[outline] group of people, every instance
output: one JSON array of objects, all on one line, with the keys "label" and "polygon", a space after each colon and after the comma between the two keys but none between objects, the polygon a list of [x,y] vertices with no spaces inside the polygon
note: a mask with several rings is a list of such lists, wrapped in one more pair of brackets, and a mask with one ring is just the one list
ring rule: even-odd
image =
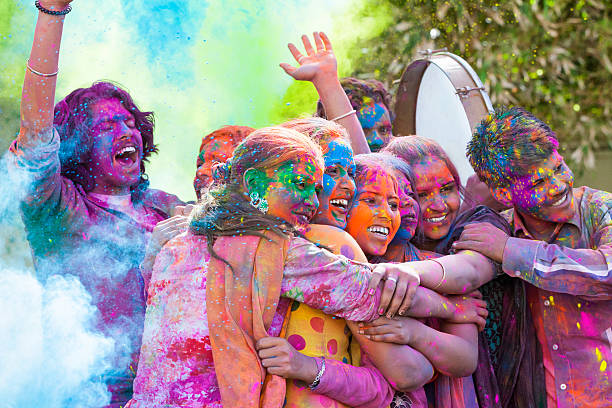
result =
[{"label": "group of people", "polygon": [[197,203],[184,203],[172,194],[149,188],[144,166],[155,152],[153,112],[140,111],[127,91],[107,81],[76,90],[54,105],[62,25],[72,0],[35,1],[40,10],[23,87],[20,134],[10,148],[13,166],[30,180],[20,207],[38,274],[75,274],[89,291],[98,310],[98,330],[115,340],[116,354],[105,378],[113,407],[482,407],[611,407],[612,398],[612,194],[587,187],[573,188],[573,176],[560,154],[554,131],[522,107],[498,108],[478,125],[466,152],[477,176],[499,207],[494,210],[477,202],[464,188],[454,165],[438,142],[423,137],[392,135],[393,116],[389,94],[379,82],[339,77],[330,39],[323,33],[302,37],[304,52],[288,44],[297,65],[280,64],[288,76],[314,84],[320,98],[315,115],[260,129],[227,125],[202,139],[194,182]]}]

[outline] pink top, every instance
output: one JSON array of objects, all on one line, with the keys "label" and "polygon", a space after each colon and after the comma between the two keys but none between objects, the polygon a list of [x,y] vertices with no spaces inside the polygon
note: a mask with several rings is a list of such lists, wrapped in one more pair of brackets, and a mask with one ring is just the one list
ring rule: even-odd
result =
[{"label": "pink top", "polygon": [[[147,307],[140,359],[137,376],[134,382],[134,395],[127,407],[221,407],[220,394],[215,375],[206,312],[206,279],[207,267],[210,257],[204,237],[186,233],[175,238],[165,246],[157,257],[148,291]],[[371,268],[320,248],[301,238],[292,238],[286,261],[281,289],[282,296],[292,298],[313,307],[349,320],[371,320],[379,317],[376,311],[380,301],[380,288],[373,297],[367,293]],[[341,382],[331,388],[341,388],[345,382]],[[326,378],[321,386],[329,383]]]}]

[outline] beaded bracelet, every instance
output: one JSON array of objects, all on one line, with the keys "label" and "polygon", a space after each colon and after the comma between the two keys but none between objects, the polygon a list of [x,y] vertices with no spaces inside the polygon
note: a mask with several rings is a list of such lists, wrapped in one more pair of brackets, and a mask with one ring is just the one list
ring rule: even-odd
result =
[{"label": "beaded bracelet", "polygon": [[46,14],[58,16],[63,15],[65,15],[71,12],[72,8],[70,4],[63,10],[59,11],[51,10],[47,9],[41,5],[39,0],[36,0],[34,3],[38,10]]}]

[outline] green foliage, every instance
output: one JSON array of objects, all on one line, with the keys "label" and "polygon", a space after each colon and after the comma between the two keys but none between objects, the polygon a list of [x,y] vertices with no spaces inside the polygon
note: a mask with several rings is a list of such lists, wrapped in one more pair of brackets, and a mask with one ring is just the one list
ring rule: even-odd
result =
[{"label": "green foliage", "polygon": [[494,104],[522,105],[547,122],[555,130],[566,153],[578,169],[594,166],[594,151],[612,148],[612,100],[609,96],[612,90],[612,22],[610,18],[612,2],[592,0],[568,1],[541,0],[471,1],[365,0],[358,15],[367,16],[370,9],[387,9],[394,21],[386,25],[377,36],[365,41],[356,41],[352,46],[354,77],[381,79],[394,93],[397,82],[406,66],[419,57],[418,50],[446,48],[469,62],[483,81]]}]

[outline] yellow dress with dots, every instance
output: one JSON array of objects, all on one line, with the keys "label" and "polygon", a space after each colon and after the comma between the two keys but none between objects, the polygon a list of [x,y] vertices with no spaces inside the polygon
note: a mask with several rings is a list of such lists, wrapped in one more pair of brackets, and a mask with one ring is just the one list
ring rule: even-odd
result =
[{"label": "yellow dress with dots", "polygon": [[[360,348],[353,336],[344,319],[324,314],[321,310],[314,309],[298,302],[293,302],[285,335],[288,341],[300,352],[308,356],[315,357],[323,356],[327,359],[332,359],[356,366],[360,366],[361,356]],[[365,255],[354,239],[346,232],[334,227],[323,225],[311,225],[305,235],[310,241],[323,245],[336,254],[342,254],[354,260],[361,262],[367,262]],[[337,408],[349,407],[324,395],[318,394],[308,389],[308,384],[290,379],[287,383],[285,408],[309,408],[314,407]]]}]

